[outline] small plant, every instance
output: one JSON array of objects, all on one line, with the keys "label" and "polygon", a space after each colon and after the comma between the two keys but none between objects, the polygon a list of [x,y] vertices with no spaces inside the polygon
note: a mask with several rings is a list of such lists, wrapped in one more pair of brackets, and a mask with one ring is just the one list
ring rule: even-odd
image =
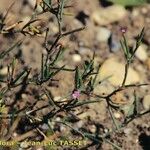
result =
[{"label": "small plant", "polygon": [[[128,88],[146,86],[148,84],[135,84],[125,85],[129,67],[134,58],[136,52],[142,41],[144,34],[144,27],[138,37],[135,46],[131,49],[128,44],[128,40],[126,38],[126,28],[121,28],[122,35],[121,44],[124,55],[126,61],[124,78],[121,85],[118,87],[111,93],[105,96],[103,95],[97,95],[93,92],[96,85],[101,83],[103,81],[96,81],[100,66],[100,65],[95,68],[94,63],[95,54],[93,54],[93,58],[84,62],[82,69],[78,66],[72,69],[66,67],[65,65],[59,66],[58,63],[65,51],[65,47],[59,43],[60,39],[77,32],[84,30],[84,27],[65,32],[62,31],[62,27],[64,12],[69,7],[66,0],[58,0],[58,2],[54,3],[50,0],[44,0],[42,1],[37,1],[34,13],[29,22],[20,29],[16,29],[18,22],[12,26],[5,28],[5,20],[9,11],[1,18],[0,34],[14,34],[19,33],[25,36],[28,34],[34,36],[38,36],[42,32],[33,24],[38,21],[38,17],[39,13],[35,10],[39,4],[43,11],[39,14],[48,12],[56,17],[59,30],[53,43],[49,46],[48,41],[49,28],[45,29],[44,47],[46,51],[46,54],[41,53],[41,68],[39,72],[32,76],[30,75],[32,70],[30,67],[23,67],[22,70],[17,71],[18,61],[14,58],[7,66],[7,76],[1,79],[0,82],[3,86],[0,90],[0,118],[1,122],[0,127],[0,140],[5,141],[13,141],[18,142],[19,147],[23,142],[36,141],[35,137],[39,135],[43,138],[38,141],[42,142],[57,141],[64,139],[68,136],[73,132],[81,139],[87,141],[91,141],[94,145],[99,145],[104,142],[108,143],[116,149],[121,149],[121,147],[111,141],[111,135],[116,132],[120,132],[129,122],[150,112],[150,110],[142,112],[138,110],[138,98],[135,90],[134,94],[134,101],[131,105],[126,116],[125,115],[122,121],[115,119],[114,114],[115,111],[122,111],[119,105],[114,104],[112,100],[112,96]],[[102,134],[95,133],[95,134],[89,132],[85,129],[81,130],[74,128],[68,118],[71,115],[74,120],[77,116],[73,114],[73,110],[79,107],[81,108],[85,105],[95,103],[99,103],[102,101],[106,102],[108,111],[113,123],[114,127],[106,133]],[[63,95],[66,100],[62,98],[56,101],[48,87],[49,85],[53,86],[53,83],[56,82],[55,77],[62,71],[73,72],[74,74],[74,87],[67,95]],[[36,98],[35,102],[27,106],[25,106],[21,109],[16,109],[16,100],[9,106],[7,106],[5,98],[10,92],[14,95],[16,94],[16,90],[19,86],[19,95],[23,94],[30,85],[34,88],[39,88],[39,97],[34,97]],[[10,52],[23,43],[23,41],[18,41],[6,50],[0,53],[0,59],[3,60]],[[72,132],[68,133],[62,133],[54,130],[54,125],[60,124],[68,127]],[[40,108],[34,109],[34,107],[42,96],[45,96],[49,103]],[[42,116],[39,116],[35,113],[45,108],[49,108],[48,112]],[[41,129],[41,125],[48,125],[46,132]],[[63,117],[59,120],[55,118],[61,113],[63,113]],[[81,96],[87,97],[85,100],[80,100]],[[21,133],[17,133],[18,129]],[[128,5],[128,3],[123,5]]]}]

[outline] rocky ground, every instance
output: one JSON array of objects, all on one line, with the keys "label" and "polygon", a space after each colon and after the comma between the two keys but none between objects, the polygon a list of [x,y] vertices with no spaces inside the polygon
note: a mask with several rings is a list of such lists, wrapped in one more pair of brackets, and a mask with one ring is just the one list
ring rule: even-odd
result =
[{"label": "rocky ground", "polygon": [[[63,58],[60,62],[60,65],[65,64],[69,68],[73,68],[77,65],[81,67],[84,61],[92,57],[95,51],[95,58],[94,62],[96,67],[101,64],[97,80],[100,81],[105,80],[94,89],[94,93],[100,95],[105,95],[109,94],[117,87],[121,84],[124,76],[124,71],[125,59],[120,45],[120,41],[122,34],[119,29],[122,27],[127,27],[126,36],[131,47],[136,41],[137,35],[139,34],[143,27],[145,27],[145,34],[141,45],[138,49],[135,55],[135,58],[129,69],[126,84],[145,83],[150,83],[150,5],[146,4],[142,6],[130,7],[125,8],[125,7],[118,5],[106,5],[98,0],[78,0],[69,2],[73,7],[69,8],[65,10],[69,15],[64,16],[63,28],[63,32],[85,26],[87,27],[82,31],[61,39],[60,43],[67,49]],[[43,47],[44,37],[44,33],[39,36],[25,36],[20,34],[5,36],[0,34],[0,52],[7,48],[19,39],[23,40],[23,44],[16,50],[11,53],[1,64],[0,74],[3,78],[7,73],[7,65],[15,56],[18,60],[18,70],[22,67],[28,66],[32,67],[31,76],[40,69],[41,63],[41,53],[45,51]],[[150,119],[149,114],[147,114],[134,120],[130,123],[120,132],[114,133],[109,137],[111,142],[126,150],[146,150],[150,149]],[[100,134],[107,133],[108,130],[112,128],[112,122],[105,102],[104,101],[100,103],[90,104],[74,110],[71,112],[78,117],[77,121],[71,123],[74,128],[79,129],[84,129],[91,133],[96,133],[98,127]],[[139,106],[141,111],[150,109],[150,94],[149,85],[141,87],[126,89],[113,96],[113,102],[120,105],[122,111],[115,111],[114,115],[117,120],[121,121],[126,113],[128,108],[132,103],[134,99],[134,91],[136,90],[137,97],[139,101]],[[9,14],[6,19],[8,27],[18,21],[28,22],[33,11],[35,4],[32,0],[17,0],[11,9]],[[49,89],[52,93],[53,97],[57,101],[73,89],[73,73],[62,72],[55,78],[59,80],[58,87],[50,87]],[[48,38],[50,43],[54,40],[54,36],[58,31],[57,24],[55,18],[46,14],[38,16],[41,20],[36,24],[42,28],[49,27],[50,31]],[[20,95],[19,100],[15,106],[20,109],[29,104],[30,103],[34,103],[35,97],[39,96],[37,92],[40,89],[31,87]],[[87,149],[91,150],[96,149],[108,150],[113,149],[111,143],[104,142],[98,146],[87,140],[87,146],[82,149]],[[13,1],[11,0],[0,0],[0,13],[4,13]],[[56,129],[60,132],[65,133],[72,138],[78,139],[78,136],[74,135],[70,135],[68,127],[56,125]],[[6,97],[9,112],[10,106],[17,97],[10,92]],[[47,104],[47,101],[39,100],[34,107],[37,108]],[[41,116],[50,110],[48,110],[44,109],[36,115]],[[61,120],[65,114],[60,114],[54,118],[57,120]],[[47,128],[46,124],[43,128]],[[61,147],[60,149],[66,149]]]}]

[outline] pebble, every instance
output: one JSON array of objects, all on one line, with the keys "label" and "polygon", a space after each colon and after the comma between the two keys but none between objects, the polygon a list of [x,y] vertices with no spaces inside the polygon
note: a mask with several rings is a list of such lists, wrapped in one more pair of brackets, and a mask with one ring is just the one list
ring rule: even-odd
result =
[{"label": "pebble", "polygon": [[114,116],[116,119],[120,119],[121,118],[121,114],[117,112],[116,113],[115,111]]},{"label": "pebble", "polygon": [[126,10],[123,6],[119,5],[114,5],[106,8],[104,8],[97,10],[94,11],[91,17],[92,17],[92,19],[96,24],[101,25],[107,25],[113,23],[122,19],[127,15],[127,11]]},{"label": "pebble", "polygon": [[8,71],[8,69],[9,68],[5,67],[1,69],[0,70],[0,75],[5,76],[3,75],[7,75]]},{"label": "pebble", "polygon": [[143,102],[143,106],[145,110],[149,110],[150,108],[150,94],[148,95],[146,95],[143,99],[142,104]]},{"label": "pebble", "polygon": [[109,131],[106,127],[104,130],[105,133],[108,133]]},{"label": "pebble", "polygon": [[61,119],[62,118],[58,117],[57,116],[56,121],[60,122],[58,121],[61,121]]},{"label": "pebble", "polygon": [[76,123],[77,128],[82,128],[84,124],[83,120],[81,120]]},{"label": "pebble", "polygon": [[97,29],[97,33],[96,37],[97,41],[102,42],[107,42],[111,34],[111,31],[108,29],[104,27],[100,27]]},{"label": "pebble", "polygon": [[147,47],[147,46],[143,44],[141,45],[140,45],[135,54],[135,55],[138,59],[142,61],[146,61],[148,57],[146,49]]},{"label": "pebble", "polygon": [[125,134],[128,135],[132,132],[132,129],[130,128],[125,128],[124,131]]},{"label": "pebble", "polygon": [[18,135],[15,131],[12,135],[13,137],[17,137]]},{"label": "pebble", "polygon": [[96,126],[95,125],[91,125],[90,127],[90,131],[93,133],[96,133]]},{"label": "pebble", "polygon": [[21,148],[28,148],[29,146],[27,142],[21,142],[20,145]]},{"label": "pebble", "polygon": [[[115,57],[110,57],[112,58],[109,58],[103,63],[101,67],[98,75],[98,79],[101,80],[108,78],[107,80],[114,86],[117,86],[121,85],[124,78],[125,70],[125,64],[118,61],[119,60]],[[128,73],[126,81],[126,85],[131,84],[132,84],[136,83],[140,81],[140,77],[137,71],[136,72],[133,68],[129,67]]]},{"label": "pebble", "polygon": [[74,54],[73,53],[72,58],[75,63],[77,63],[81,62],[81,56],[78,54]]},{"label": "pebble", "polygon": [[54,96],[54,101],[60,101],[61,100],[61,96],[56,96],[55,98]]}]

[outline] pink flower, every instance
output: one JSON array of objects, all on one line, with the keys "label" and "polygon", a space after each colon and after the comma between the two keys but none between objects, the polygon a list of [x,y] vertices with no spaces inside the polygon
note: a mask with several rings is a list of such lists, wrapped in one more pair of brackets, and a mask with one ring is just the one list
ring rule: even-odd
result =
[{"label": "pink flower", "polygon": [[122,33],[123,34],[127,32],[127,27],[120,27],[120,30]]},{"label": "pink flower", "polygon": [[78,99],[80,96],[80,91],[79,90],[75,90],[74,92],[73,90],[72,97],[74,99]]}]

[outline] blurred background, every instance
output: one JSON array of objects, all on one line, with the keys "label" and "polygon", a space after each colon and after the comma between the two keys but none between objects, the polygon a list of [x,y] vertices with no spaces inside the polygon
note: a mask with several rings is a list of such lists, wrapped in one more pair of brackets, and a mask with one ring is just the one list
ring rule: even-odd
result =
[{"label": "blurred background", "polygon": [[[145,32],[141,45],[136,52],[135,59],[131,66],[127,80],[127,84],[142,83],[150,83],[150,5],[148,1],[140,0],[109,0],[111,1],[103,0],[69,0],[68,4],[70,7],[64,10],[62,31],[64,32],[85,26],[86,27],[83,31],[75,33],[61,39],[59,43],[63,45],[66,49],[65,55],[58,65],[62,66],[64,64],[69,68],[73,68],[80,65],[81,69],[84,61],[92,57],[95,51],[95,67],[101,64],[100,72],[97,79],[102,80],[113,74],[113,77],[109,79],[97,87],[94,92],[97,94],[109,94],[121,83],[124,75],[124,68],[125,60],[120,44],[120,40],[122,37],[122,29],[125,29],[125,36],[127,37],[130,47],[133,47],[136,41],[138,35],[144,26]],[[13,57],[17,58],[19,63],[18,70],[23,67],[27,66],[32,67],[31,75],[33,75],[41,68],[41,54],[46,52],[43,46],[46,28],[49,28],[48,42],[49,46],[54,40],[58,32],[57,21],[55,17],[47,13],[45,13],[37,16],[39,20],[33,24],[40,32],[38,35],[24,35],[19,33],[15,34],[0,34],[0,52],[1,52],[9,47],[18,40],[23,40],[23,43],[14,51],[10,53],[0,65],[0,76],[5,76],[7,73],[7,64],[11,61]],[[36,4],[36,0],[0,0],[0,19],[9,9],[9,12],[5,20],[6,25],[5,29],[9,28],[16,23],[18,23],[14,28],[17,30],[24,26],[30,19],[32,15]],[[117,141],[125,149],[144,149],[143,143],[145,142],[145,137],[150,144],[150,118],[145,116],[135,121],[126,128],[123,135],[113,135],[113,139]],[[109,129],[110,127],[108,113],[105,104],[97,104],[89,105],[86,112],[79,116],[81,120],[76,124],[77,128],[81,126],[87,126],[90,132],[94,132],[95,127],[93,122],[97,122]],[[55,99],[58,99],[69,92],[71,87],[73,90],[73,77],[72,73],[66,73],[62,72],[57,77],[60,81],[59,86],[60,88],[52,87],[50,89]],[[150,108],[150,92],[149,87],[143,87],[137,90],[142,109],[146,110]],[[114,103],[122,103],[125,101],[133,101],[133,90],[122,91],[123,92],[114,96]],[[28,91],[25,94],[27,98],[21,97],[21,98],[24,103],[24,99],[32,99],[32,92]],[[108,144],[102,145],[102,149],[110,149]],[[39,14],[42,8],[38,4],[36,10]],[[116,118],[121,119],[121,114],[116,114]],[[20,108],[23,104],[17,104]],[[90,120],[86,120],[88,116]],[[52,2],[58,2],[56,0]],[[10,9],[11,4],[13,4]],[[140,140],[142,141],[140,145]]]}]

